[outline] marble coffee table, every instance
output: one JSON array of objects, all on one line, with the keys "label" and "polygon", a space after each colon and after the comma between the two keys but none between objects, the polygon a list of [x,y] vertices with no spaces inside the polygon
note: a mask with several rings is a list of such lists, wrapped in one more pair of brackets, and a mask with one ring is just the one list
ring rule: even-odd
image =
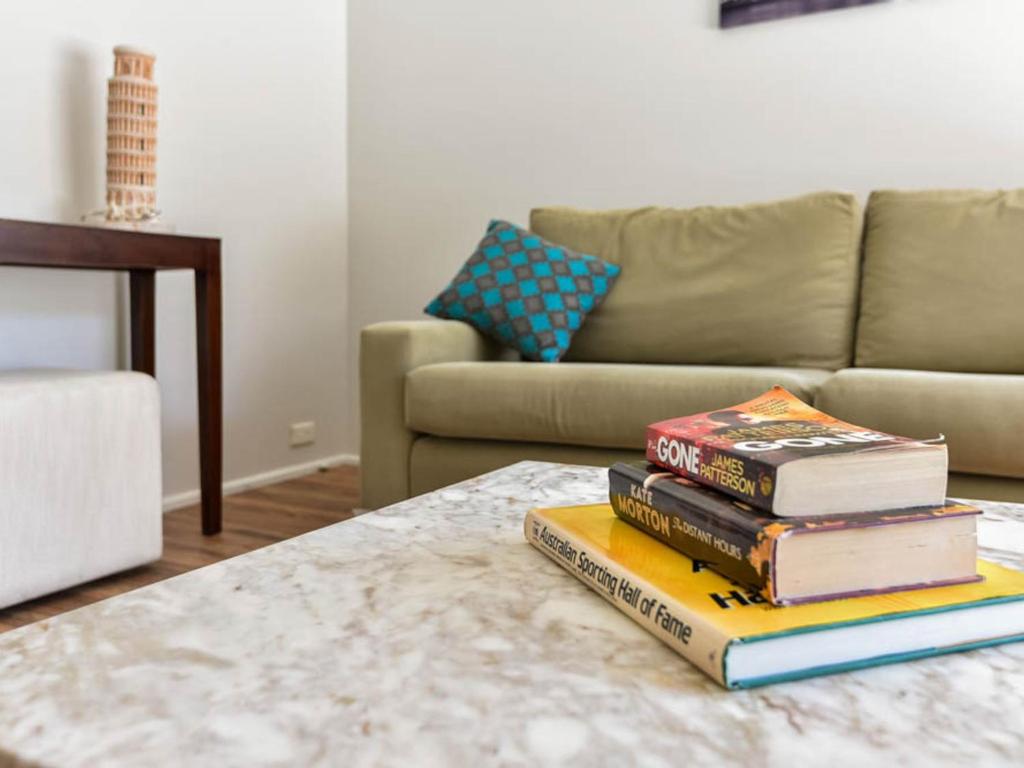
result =
[{"label": "marble coffee table", "polygon": [[[726,692],[526,544],[521,529],[523,515],[531,506],[594,502],[606,497],[604,470],[537,463],[521,464],[0,636],[0,763],[64,766],[553,765],[749,766],[754,765],[1019,765],[1024,755],[1024,643],[743,692]],[[989,503],[981,531],[987,557],[1024,569],[1024,507]]]}]

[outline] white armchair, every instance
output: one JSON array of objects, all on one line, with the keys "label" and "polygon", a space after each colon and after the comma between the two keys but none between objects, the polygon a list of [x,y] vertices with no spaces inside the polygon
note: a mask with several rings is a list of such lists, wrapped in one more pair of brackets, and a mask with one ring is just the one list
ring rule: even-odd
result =
[{"label": "white armchair", "polygon": [[37,370],[0,373],[0,608],[159,559],[162,549],[160,433],[159,391],[155,379],[140,373]]}]

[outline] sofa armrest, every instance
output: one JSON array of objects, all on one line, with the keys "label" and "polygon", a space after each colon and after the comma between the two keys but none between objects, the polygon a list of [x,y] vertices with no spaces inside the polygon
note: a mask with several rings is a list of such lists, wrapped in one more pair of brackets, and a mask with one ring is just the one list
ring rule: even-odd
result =
[{"label": "sofa armrest", "polygon": [[408,372],[421,366],[436,363],[493,359],[497,350],[495,345],[466,323],[444,320],[386,322],[374,324],[362,329],[360,343],[361,455],[362,505],[373,510],[402,500],[410,496],[409,463],[411,448],[416,435],[405,425],[405,379]]}]

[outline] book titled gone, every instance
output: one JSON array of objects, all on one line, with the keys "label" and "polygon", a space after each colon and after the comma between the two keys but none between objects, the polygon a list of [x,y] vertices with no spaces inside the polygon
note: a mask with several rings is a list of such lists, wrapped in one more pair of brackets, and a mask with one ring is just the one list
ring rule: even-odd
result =
[{"label": "book titled gone", "polygon": [[948,462],[946,446],[869,429],[839,420],[806,404],[781,387],[775,387],[750,401],[722,409],[650,424],[646,434],[646,456],[649,461],[678,474],[714,488],[761,509],[786,517],[852,513],[920,506],[941,506],[945,500]]}]

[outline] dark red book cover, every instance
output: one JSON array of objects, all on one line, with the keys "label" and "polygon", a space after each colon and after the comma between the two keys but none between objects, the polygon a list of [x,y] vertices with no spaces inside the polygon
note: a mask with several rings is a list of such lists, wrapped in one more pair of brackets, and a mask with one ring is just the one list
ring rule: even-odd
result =
[{"label": "dark red book cover", "polygon": [[[777,543],[784,537],[795,535],[815,535],[843,529],[899,525],[950,517],[981,514],[978,508],[948,500],[944,506],[911,508],[851,515],[787,518],[767,514],[747,504],[652,465],[617,463],[609,471],[609,493],[611,506],[618,517],[681,552],[699,564],[710,568],[775,604],[787,604],[774,593]],[[849,594],[819,596],[791,602],[808,602],[854,596]],[[898,588],[905,589],[936,585],[932,584],[910,584]]]}]

